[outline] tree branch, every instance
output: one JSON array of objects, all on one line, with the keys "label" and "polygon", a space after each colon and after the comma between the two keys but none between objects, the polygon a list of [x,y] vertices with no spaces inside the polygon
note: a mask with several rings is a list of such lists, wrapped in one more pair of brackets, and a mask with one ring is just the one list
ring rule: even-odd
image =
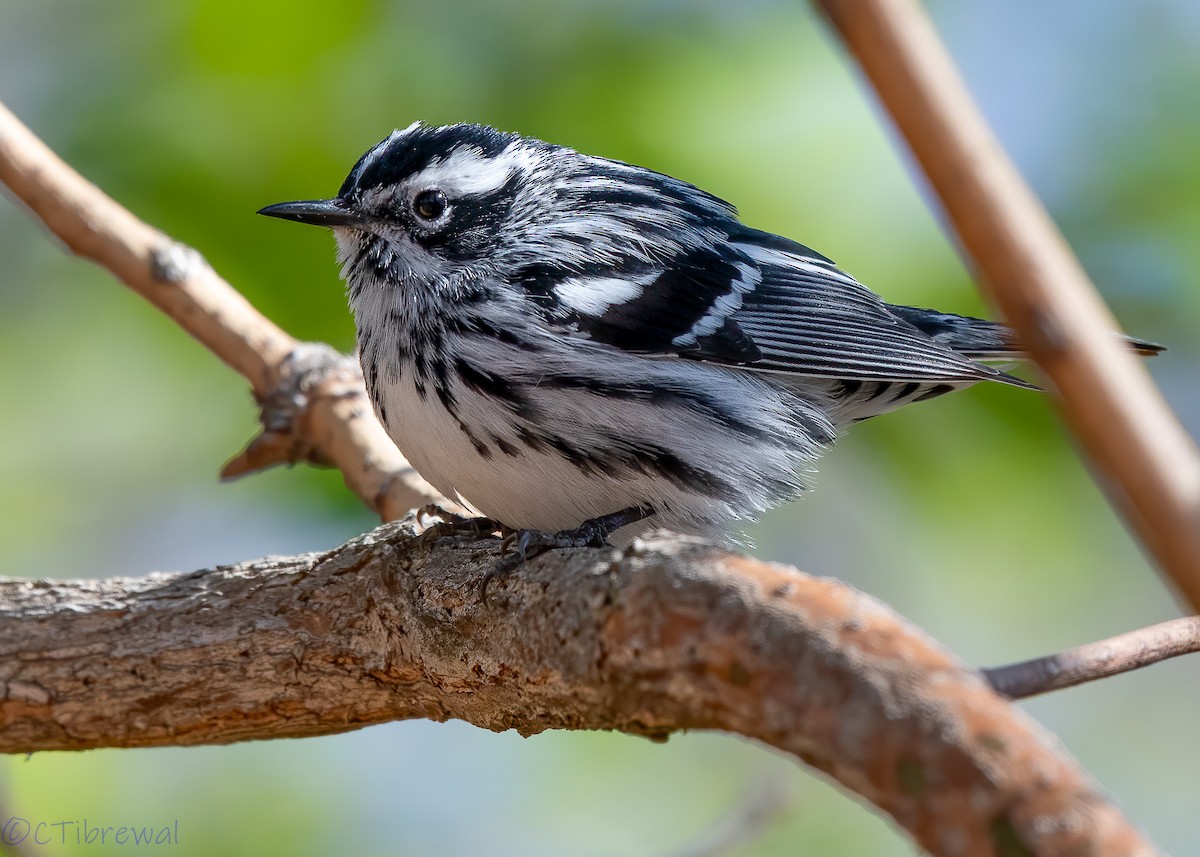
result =
[{"label": "tree branch", "polygon": [[371,413],[357,362],[322,345],[298,342],[257,311],[204,261],[198,252],[160,233],[131,214],[63,162],[7,109],[0,104],[0,181],[73,252],[101,265],[166,314],[250,383],[256,398],[263,407],[264,433],[224,469],[227,478],[280,463],[306,459],[339,467],[351,489],[386,521],[400,518],[412,507],[443,500],[408,464]]},{"label": "tree branch", "polygon": [[1193,610],[1200,610],[1200,454],[1138,361],[1111,334],[1119,328],[1055,225],[1004,153],[972,101],[952,61],[916,0],[814,0],[844,39],[936,190],[951,224],[977,268],[989,294],[1058,392],[1060,409],[1099,474],[1102,486]]},{"label": "tree branch", "polygon": [[492,730],[613,729],[660,738],[680,729],[722,729],[763,741],[813,765],[888,813],[933,854],[1131,855],[1153,852],[1038,725],[1003,701],[983,680],[880,603],[845,586],[673,537],[638,541],[631,548],[553,552],[494,584],[487,603],[479,598],[480,571],[496,560],[495,540],[426,548],[406,525],[387,525],[329,553],[279,558],[189,573],[120,580],[0,583],[0,752],[221,743],[250,739],[328,734],[402,718],[461,719]]},{"label": "tree branch", "polygon": [[1185,654],[1200,652],[1200,617],[1182,617],[1104,640],[1076,647],[1063,652],[1010,665],[982,670],[984,675],[997,692],[1011,699],[1021,699],[1134,670]]}]

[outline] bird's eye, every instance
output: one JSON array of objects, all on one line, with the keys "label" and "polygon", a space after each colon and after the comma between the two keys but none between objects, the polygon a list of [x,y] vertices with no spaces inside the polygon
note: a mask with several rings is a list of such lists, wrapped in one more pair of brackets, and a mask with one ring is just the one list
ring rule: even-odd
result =
[{"label": "bird's eye", "polygon": [[435,189],[421,191],[415,197],[413,203],[414,210],[418,216],[425,220],[431,221],[436,220],[443,214],[448,205],[448,200],[443,192]]}]

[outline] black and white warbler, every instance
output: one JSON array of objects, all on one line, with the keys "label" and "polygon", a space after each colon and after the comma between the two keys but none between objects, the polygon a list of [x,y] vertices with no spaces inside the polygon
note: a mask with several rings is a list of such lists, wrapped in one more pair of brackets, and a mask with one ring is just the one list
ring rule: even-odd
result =
[{"label": "black and white warbler", "polygon": [[[980,361],[1021,356],[1009,329],[988,321],[885,302],[812,248],[741,224],[730,204],[682,181],[653,171],[477,125],[430,127],[418,123],[392,134],[359,159],[335,198],[270,205],[262,214],[333,228],[356,325],[362,370],[377,416],[404,455],[434,487],[506,528],[534,532],[533,544],[597,543],[617,528],[643,518],[677,531],[710,534],[740,519],[751,519],[800,493],[820,451],[851,423],[984,381],[1033,386]],[[1152,354],[1158,347],[1131,340],[1131,346]]]}]

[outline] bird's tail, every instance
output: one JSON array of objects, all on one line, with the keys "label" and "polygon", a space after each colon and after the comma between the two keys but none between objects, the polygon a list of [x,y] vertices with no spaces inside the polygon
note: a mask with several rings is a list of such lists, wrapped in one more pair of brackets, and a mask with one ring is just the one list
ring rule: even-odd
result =
[{"label": "bird's tail", "polygon": [[[1024,358],[1025,353],[1012,330],[1001,324],[985,320],[910,306],[890,305],[889,309],[896,316],[942,344],[975,360],[1012,360]],[[1128,346],[1142,356],[1154,356],[1165,350],[1163,346],[1150,342],[1129,337],[1122,337]]]}]

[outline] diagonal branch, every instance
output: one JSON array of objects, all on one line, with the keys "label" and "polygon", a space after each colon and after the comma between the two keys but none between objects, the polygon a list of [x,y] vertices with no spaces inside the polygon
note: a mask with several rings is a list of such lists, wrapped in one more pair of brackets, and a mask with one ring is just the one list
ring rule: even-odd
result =
[{"label": "diagonal branch", "polygon": [[461,719],[492,730],[613,729],[660,738],[681,729],[722,729],[767,743],[815,767],[887,812],[933,854],[1130,855],[1154,852],[1038,725],[997,696],[980,677],[884,606],[847,586],[674,537],[643,540],[623,551],[585,549],[540,556],[479,598],[480,571],[495,561],[495,540],[427,548],[407,525],[387,525],[334,551],[179,574],[104,581],[0,582],[0,752],[193,744],[333,733],[402,718]]},{"label": "diagonal branch", "polygon": [[265,317],[223,279],[194,250],[170,238],[135,217],[63,162],[7,109],[0,104],[0,181],[73,252],[101,265],[175,321],[251,384],[256,399],[263,405],[264,434],[225,470],[226,477],[304,458],[339,467],[351,489],[385,520],[398,519],[410,508],[441,499],[403,458],[371,413],[356,361],[323,346],[298,342]]},{"label": "diagonal branch", "polygon": [[1193,610],[1200,610],[1200,454],[1138,361],[1111,335],[1116,323],[1059,231],[1005,154],[972,101],[952,61],[916,0],[813,0],[840,33],[895,122],[939,196],[949,220],[982,277],[983,284],[1057,391],[1060,409],[1099,474],[1102,486]]}]

